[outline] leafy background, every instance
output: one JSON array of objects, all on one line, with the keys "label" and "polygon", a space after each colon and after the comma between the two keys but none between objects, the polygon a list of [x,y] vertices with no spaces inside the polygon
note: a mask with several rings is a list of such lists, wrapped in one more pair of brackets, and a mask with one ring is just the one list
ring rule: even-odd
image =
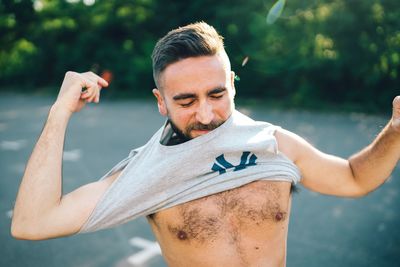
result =
[{"label": "leafy background", "polygon": [[[193,22],[203,20],[214,26],[225,38],[225,45],[232,62],[233,69],[240,78],[237,87],[240,99],[257,99],[269,104],[290,107],[350,109],[368,112],[384,112],[389,110],[392,99],[398,93],[400,69],[400,0],[288,0],[280,17],[270,25],[265,19],[275,0],[222,0],[218,1],[204,0],[181,1],[141,0],[128,1],[124,0],[53,0],[1,0],[0,5],[0,91],[12,91],[56,93],[66,70],[84,71],[91,70],[100,73],[107,69],[113,76],[112,86],[107,92],[107,97],[150,97],[153,85],[150,55],[157,40],[172,29]],[[242,66],[246,57],[249,62]]]}]

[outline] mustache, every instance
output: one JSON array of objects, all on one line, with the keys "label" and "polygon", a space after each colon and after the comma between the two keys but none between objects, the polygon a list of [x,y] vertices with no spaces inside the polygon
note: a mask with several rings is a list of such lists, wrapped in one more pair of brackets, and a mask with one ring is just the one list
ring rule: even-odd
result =
[{"label": "mustache", "polygon": [[192,124],[187,127],[187,131],[189,132],[193,130],[206,130],[210,131],[215,129],[221,125],[223,123],[221,122],[215,121],[214,123],[214,121],[208,124],[196,123],[194,123]]}]

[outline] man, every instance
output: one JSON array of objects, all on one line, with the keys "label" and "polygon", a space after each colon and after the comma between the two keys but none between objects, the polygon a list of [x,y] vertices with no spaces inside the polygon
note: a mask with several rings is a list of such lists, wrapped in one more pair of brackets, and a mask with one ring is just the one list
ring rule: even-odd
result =
[{"label": "man", "polygon": [[146,145],[132,152],[99,181],[85,185],[66,195],[61,195],[61,175],[63,146],[66,127],[72,114],[82,109],[86,103],[99,102],[101,87],[107,86],[107,82],[93,73],[67,72],[56,101],[51,108],[46,124],[29,160],[19,189],[12,222],[12,234],[15,238],[36,240],[59,237],[111,227],[142,215],[147,217],[169,266],[286,266],[286,245],[291,199],[291,186],[299,180],[306,188],[325,194],[347,197],[359,197],[367,194],[382,184],[392,171],[400,157],[400,97],[394,98],[392,118],[373,143],[347,160],[322,153],[295,134],[267,123],[253,121],[234,109],[234,74],[231,70],[229,59],[224,49],[222,38],[212,27],[203,22],[193,24],[171,31],[158,42],[153,52],[153,72],[157,88],[153,90],[160,113],[169,119]]}]

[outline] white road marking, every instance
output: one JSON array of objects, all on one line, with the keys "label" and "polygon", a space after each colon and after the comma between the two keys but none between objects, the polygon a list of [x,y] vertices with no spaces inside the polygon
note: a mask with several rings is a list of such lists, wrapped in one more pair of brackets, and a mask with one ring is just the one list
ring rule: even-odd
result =
[{"label": "white road marking", "polygon": [[23,148],[26,144],[27,143],[26,140],[20,139],[22,140],[6,141],[2,141],[1,140],[0,147],[2,150],[6,150],[17,151]]},{"label": "white road marking", "polygon": [[142,250],[130,256],[127,260],[127,262],[134,266],[140,266],[152,258],[156,256],[161,255],[161,250],[159,244],[156,242],[144,239],[140,237],[135,237],[129,240],[131,245],[137,247],[142,248]]},{"label": "white road marking", "polygon": [[81,157],[82,154],[80,149],[73,149],[75,150],[64,151],[63,156],[63,160],[66,161],[78,161]]}]

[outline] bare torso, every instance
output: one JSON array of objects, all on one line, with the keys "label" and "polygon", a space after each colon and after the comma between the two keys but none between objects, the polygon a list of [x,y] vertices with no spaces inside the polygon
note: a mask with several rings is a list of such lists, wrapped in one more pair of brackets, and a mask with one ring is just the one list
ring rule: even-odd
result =
[{"label": "bare torso", "polygon": [[286,248],[291,196],[291,186],[290,182],[264,181],[257,181],[238,188],[212,195],[164,210],[153,215],[148,218],[151,226],[160,244],[165,260],[170,267],[224,266],[235,267],[244,266],[249,267],[253,266],[262,267],[285,267]]}]

